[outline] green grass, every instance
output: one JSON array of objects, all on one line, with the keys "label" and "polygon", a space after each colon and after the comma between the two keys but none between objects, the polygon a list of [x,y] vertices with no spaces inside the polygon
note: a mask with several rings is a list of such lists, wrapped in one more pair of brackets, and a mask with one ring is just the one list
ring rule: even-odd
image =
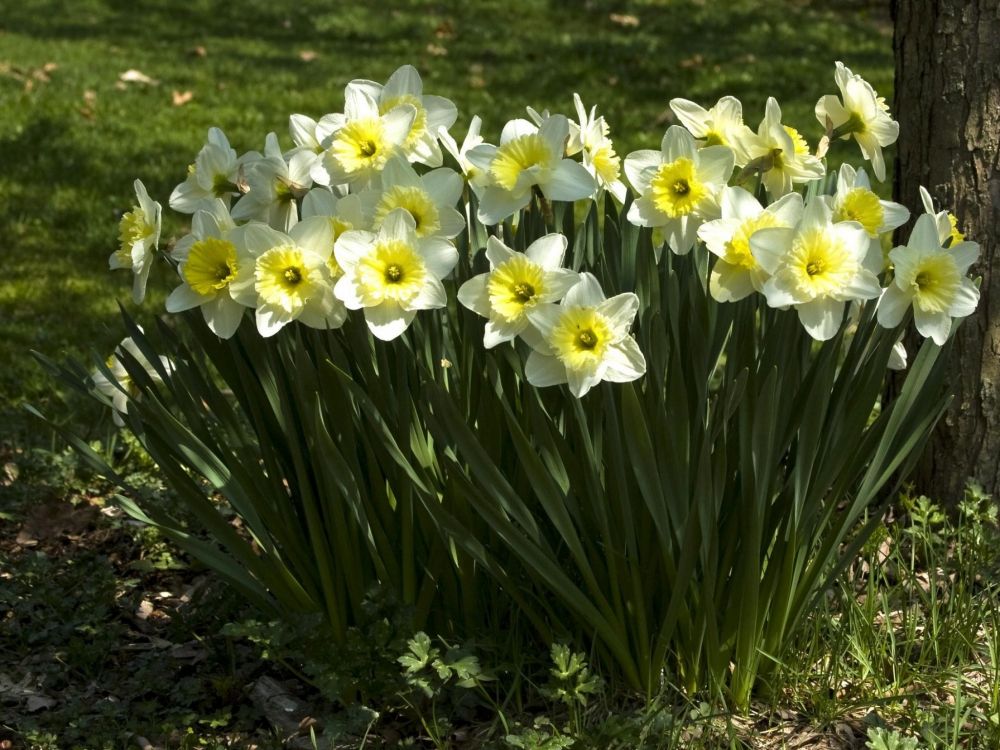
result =
[{"label": "green grass", "polygon": [[[262,148],[264,135],[273,129],[288,147],[287,118],[293,111],[318,116],[342,108],[344,84],[355,77],[383,80],[400,65],[411,62],[422,72],[426,91],[449,97],[459,105],[459,133],[474,113],[483,117],[485,136],[495,139],[505,120],[524,114],[524,105],[571,113],[574,90],[607,116],[620,154],[657,145],[668,122],[668,100],[678,95],[708,104],[728,93],[743,99],[747,121],[756,125],[768,94],[782,101],[787,122],[798,126],[814,145],[820,133],[811,109],[819,95],[833,91],[833,60],[842,60],[869,79],[883,95],[892,94],[891,36],[885,9],[878,4],[679,0],[568,3],[498,0],[471,3],[407,1],[330,3],[316,0],[287,4],[258,0],[230,3],[193,0],[180,11],[167,1],[79,0],[68,13],[62,1],[26,0],[5,9],[0,24],[0,234],[3,238],[0,312],[0,430],[17,442],[38,442],[37,425],[18,416],[17,406],[28,401],[84,425],[95,421],[92,406],[52,404],[60,395],[27,353],[34,348],[54,358],[87,358],[92,347],[104,357],[122,336],[115,300],[146,321],[158,314],[171,283],[163,267],[154,271],[150,296],[139,311],[130,301],[128,273],[107,271],[107,258],[116,245],[118,216],[132,206],[132,181],[138,176],[163,206],[212,126],[222,127],[238,151]],[[119,74],[134,68],[157,80],[159,85],[118,84]],[[165,221],[164,242],[184,232],[184,216]],[[184,106],[172,105],[172,91],[193,93]]]}]

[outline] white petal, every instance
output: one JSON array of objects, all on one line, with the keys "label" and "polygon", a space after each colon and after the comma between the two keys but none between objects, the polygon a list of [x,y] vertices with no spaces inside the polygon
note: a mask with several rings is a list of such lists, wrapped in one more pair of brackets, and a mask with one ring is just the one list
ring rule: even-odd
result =
[{"label": "white petal", "polygon": [[456,296],[463,306],[484,317],[490,317],[491,307],[488,291],[488,283],[490,274],[484,273],[471,278],[460,287]]},{"label": "white petal", "polygon": [[956,295],[948,312],[951,317],[958,318],[965,317],[972,314],[978,306],[980,298],[980,291],[971,280],[964,278],[963,277],[960,288],[956,291]]},{"label": "white petal", "polygon": [[620,336],[627,335],[639,308],[639,298],[633,293],[623,293],[608,299],[601,303],[597,307],[598,312],[608,317],[615,334]]},{"label": "white petal", "polygon": [[255,314],[256,324],[259,332],[262,337],[269,337],[274,335],[286,325],[294,320],[293,314],[287,312],[279,307],[265,304],[257,308]]},{"label": "white petal", "polygon": [[658,168],[663,162],[662,153],[654,150],[640,150],[628,154],[624,162],[624,171],[634,191],[640,195],[646,193],[649,189],[650,183]]},{"label": "white petal", "polygon": [[580,273],[580,280],[566,293],[563,305],[587,307],[597,306],[605,301],[605,296],[596,277],[589,273]]},{"label": "white petal", "polygon": [[432,275],[437,279],[441,279],[451,273],[458,261],[458,252],[454,244],[447,240],[436,238],[427,238],[419,241],[419,251]]},{"label": "white petal", "polygon": [[416,311],[405,311],[397,303],[388,301],[379,305],[365,308],[364,312],[367,324],[371,332],[375,337],[385,341],[389,341],[401,335],[408,327],[416,315]]},{"label": "white petal", "polygon": [[424,310],[441,308],[447,306],[447,295],[443,285],[439,279],[435,278],[429,278],[425,282],[417,296],[408,303],[404,308],[406,310]]},{"label": "white petal", "polygon": [[732,149],[722,144],[701,149],[698,153],[699,161],[698,172],[699,176],[704,182],[712,184],[725,184],[732,174],[735,161],[735,155]]},{"label": "white petal", "polygon": [[672,125],[667,130],[661,142],[661,150],[663,154],[663,161],[672,162],[680,158],[696,159],[697,146],[691,133],[683,127]]},{"label": "white petal", "polygon": [[894,328],[900,324],[911,303],[911,296],[906,293],[895,284],[892,284],[884,290],[879,300],[877,310],[877,318],[880,325],[886,328]]},{"label": "white petal", "polygon": [[573,201],[591,197],[596,190],[596,184],[592,175],[583,165],[569,159],[562,159],[556,167],[549,175],[549,179],[539,187],[548,200]]},{"label": "white petal", "polygon": [[951,317],[945,312],[928,312],[915,305],[914,310],[914,323],[919,333],[926,338],[930,338],[939,346],[943,346],[946,342],[950,333],[952,325]]},{"label": "white petal", "polygon": [[567,374],[565,366],[554,356],[542,354],[538,350],[530,352],[525,365],[525,376],[530,384],[536,387],[545,387],[567,383]]},{"label": "white petal", "polygon": [[404,104],[396,107],[385,114],[382,118],[384,130],[384,136],[387,142],[394,145],[399,145],[403,143],[409,133],[416,115],[416,110],[412,105]]},{"label": "white petal", "polygon": [[376,235],[370,232],[362,230],[350,230],[337,237],[334,247],[334,254],[338,264],[344,269],[352,269],[364,257],[371,251],[376,239]]},{"label": "white petal", "polygon": [[917,219],[914,227],[907,242],[907,247],[915,249],[928,250],[937,250],[941,247],[935,218],[928,214],[921,214]]},{"label": "white petal", "polygon": [[567,239],[563,234],[551,233],[540,238],[531,243],[525,250],[525,255],[532,261],[547,270],[559,268],[563,262],[568,245]]},{"label": "white petal", "polygon": [[748,191],[740,187],[732,187],[726,186],[722,192],[720,202],[722,219],[737,219],[741,222],[746,219],[758,216],[764,210],[759,201]]},{"label": "white petal", "polygon": [[212,298],[203,296],[195,292],[187,283],[184,283],[174,289],[167,298],[165,304],[166,310],[171,313],[176,313],[197,307],[211,300]]},{"label": "white petal", "polygon": [[492,318],[486,322],[484,337],[484,346],[488,349],[512,340],[527,327],[527,320],[511,322],[498,318]]},{"label": "white petal", "polygon": [[324,216],[314,216],[298,223],[291,229],[289,235],[298,246],[320,257],[325,261],[330,257],[334,246],[334,230],[328,218]]},{"label": "white petal", "polygon": [[418,72],[412,65],[403,65],[390,75],[383,89],[382,99],[387,100],[408,94],[420,98],[422,93],[422,82]]},{"label": "white petal", "polygon": [[427,173],[421,178],[423,186],[435,203],[440,206],[454,207],[460,200],[463,188],[463,181],[461,176],[453,170],[448,168],[439,168]]},{"label": "white petal", "polygon": [[567,378],[567,383],[570,390],[577,398],[582,398],[591,388],[600,383],[601,377],[598,371],[591,372],[589,371],[571,370],[567,368],[566,372]]},{"label": "white petal", "polygon": [[791,248],[795,232],[793,228],[774,227],[761,229],[753,233],[749,240],[752,255],[759,265],[769,273],[774,274]]},{"label": "white petal", "polygon": [[821,298],[799,305],[797,309],[800,321],[812,338],[822,341],[832,338],[838,330],[842,321],[845,303],[826,298]]},{"label": "white petal", "polygon": [[605,358],[606,369],[604,375],[604,379],[610,382],[632,382],[646,373],[646,361],[635,340],[630,336],[608,348]]},{"label": "white petal", "polygon": [[488,226],[497,225],[529,204],[531,197],[531,191],[527,190],[520,194],[514,194],[497,187],[488,187],[483,193],[477,214],[478,221],[483,224]]},{"label": "white petal", "polygon": [[746,269],[720,260],[714,266],[710,276],[709,286],[712,297],[719,302],[733,302],[745,298],[755,291],[751,276]]},{"label": "white petal", "polygon": [[242,319],[246,308],[236,302],[227,294],[220,294],[214,299],[202,306],[202,313],[210,329],[221,339],[228,339],[235,333]]},{"label": "white petal", "polygon": [[966,274],[970,266],[979,258],[980,248],[977,243],[969,241],[962,241],[948,248],[948,252],[953,258],[961,274]]},{"label": "white petal", "polygon": [[485,254],[491,265],[491,268],[495,268],[515,257],[516,253],[505,245],[500,239],[495,236],[491,235],[488,239]]}]

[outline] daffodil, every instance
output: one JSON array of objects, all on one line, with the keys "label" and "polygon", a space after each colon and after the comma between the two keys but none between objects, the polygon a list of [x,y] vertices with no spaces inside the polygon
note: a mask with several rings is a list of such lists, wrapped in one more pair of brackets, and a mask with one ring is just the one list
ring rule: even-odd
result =
[{"label": "daffodil", "polygon": [[130,211],[123,215],[119,224],[119,247],[109,258],[110,270],[129,269],[133,270],[133,299],[136,304],[143,302],[149,273],[151,269],[161,230],[161,205],[150,198],[142,182],[137,179],[134,183],[137,202]]},{"label": "daffodil", "polygon": [[222,200],[217,199],[210,210],[200,210],[193,216],[192,233],[179,240],[170,257],[179,260],[178,272],[183,282],[171,292],[166,301],[167,312],[175,313],[199,307],[208,326],[219,338],[228,339],[235,333],[247,307],[233,299],[231,289],[238,280],[252,278],[255,259],[237,248],[233,236],[235,225]]},{"label": "daffodil", "polygon": [[960,243],[965,240],[965,235],[960,231],[955,215],[946,210],[936,211],[933,200],[928,190],[922,186],[918,186],[923,206],[926,213],[934,217],[941,245],[948,247]]},{"label": "daffodil", "polygon": [[694,246],[698,228],[704,221],[719,218],[719,197],[733,170],[734,152],[726,146],[711,146],[699,149],[691,133],[680,126],[671,126],[663,137],[660,150],[642,150],[630,153],[625,160],[625,172],[638,197],[628,212],[627,219],[638,226],[660,228],[671,250],[678,254],[686,254]]},{"label": "daffodil", "polygon": [[469,150],[467,157],[474,167],[489,174],[490,184],[483,191],[478,212],[479,222],[488,225],[498,224],[530,203],[533,187],[537,186],[547,200],[570,201],[591,197],[596,187],[593,176],[581,164],[563,157],[570,128],[567,119],[561,115],[553,115],[537,126],[526,120],[516,119],[508,122],[503,129],[499,146],[481,144]]},{"label": "daffodil", "polygon": [[259,333],[265,337],[271,336],[293,321],[318,329],[336,328],[342,325],[347,315],[346,309],[333,293],[333,267],[330,260],[334,244],[334,226],[327,216],[312,216],[299,222],[287,234],[255,222],[236,228],[231,234],[239,254],[254,258],[252,273],[238,276],[230,285],[230,292],[236,301],[246,306],[255,308],[255,320]]},{"label": "daffodil", "polygon": [[142,352],[131,337],[123,340],[116,349],[114,354],[106,361],[104,370],[97,370],[91,374],[91,384],[96,391],[111,400],[113,411],[113,419],[116,426],[120,427],[124,426],[123,415],[127,413],[129,401],[138,397],[139,392],[124,361],[133,359],[146,373],[153,382],[162,382],[161,372],[169,374],[174,366],[168,357],[160,355],[158,366],[154,366]]},{"label": "daffodil", "polygon": [[801,220],[795,228],[769,228],[757,230],[750,239],[751,250],[758,263],[770,276],[762,289],[771,307],[796,307],[801,324],[814,339],[827,340],[834,336],[842,323],[846,302],[871,299],[880,296],[881,290],[877,276],[863,265],[870,246],[868,234],[858,222],[834,222],[830,207],[823,200],[814,200],[805,207]]},{"label": "daffodil", "polygon": [[599,190],[606,190],[620,203],[624,203],[626,188],[621,179],[622,163],[609,136],[610,129],[603,116],[597,117],[595,105],[588,114],[579,95],[574,93],[573,98],[579,122],[569,121],[569,138],[565,155],[571,156],[582,152],[583,165],[594,177]]},{"label": "daffodil", "polygon": [[319,184],[333,187],[344,184],[366,187],[378,176],[390,158],[401,149],[417,116],[417,111],[411,102],[401,102],[389,110],[381,111],[377,100],[362,87],[349,85],[345,91],[345,111],[343,116],[329,120],[337,129],[323,140],[330,141],[320,160],[312,167],[311,178]]},{"label": "daffodil", "polygon": [[441,280],[451,272],[459,259],[455,245],[440,237],[418,238],[413,217],[404,209],[395,209],[386,216],[377,233],[360,230],[347,231],[336,240],[335,257],[344,272],[336,284],[335,293],[348,309],[363,309],[371,333],[381,340],[391,340],[402,334],[410,324],[418,311],[443,307],[448,303]]},{"label": "daffodil", "polygon": [[265,222],[277,230],[288,232],[299,220],[297,202],[312,185],[310,171],[316,160],[316,154],[309,150],[296,150],[290,153],[286,161],[274,133],[268,133],[263,157],[248,168],[247,180],[248,190],[232,208],[232,217],[238,221],[255,220]]},{"label": "daffodil", "polygon": [[217,199],[221,199],[228,205],[233,196],[239,196],[245,183],[245,170],[262,156],[257,152],[250,152],[238,157],[222,130],[214,127],[209,129],[207,141],[196,157],[195,163],[190,166],[187,178],[172,191],[169,202],[171,208],[181,213],[192,214],[201,209],[211,209],[211,204]]},{"label": "daffodil", "polygon": [[834,221],[856,221],[864,227],[870,238],[869,268],[876,272],[881,272],[883,264],[881,237],[902,225],[909,219],[909,210],[900,204],[880,199],[872,190],[868,177],[863,169],[855,170],[851,165],[844,163],[838,173],[837,187],[835,195],[825,197],[833,211]]},{"label": "daffodil", "polygon": [[835,95],[826,95],[820,98],[815,107],[816,117],[822,125],[831,129],[831,137],[846,139],[855,137],[865,159],[871,160],[876,178],[881,181],[885,179],[885,167],[882,148],[896,142],[900,126],[891,117],[884,99],[878,95],[869,83],[838,61],[836,65],[835,80],[840,91],[840,99]]},{"label": "daffodil", "polygon": [[469,160],[468,155],[471,150],[483,142],[480,132],[482,122],[480,116],[473,116],[466,134],[460,147],[447,128],[441,128],[437,134],[441,143],[457,163],[470,187],[477,196],[481,196],[483,191],[490,181],[489,172],[479,169]]},{"label": "daffodil", "polygon": [[769,274],[758,262],[751,251],[750,239],[756,231],[767,228],[796,226],[802,217],[803,203],[801,195],[793,192],[783,196],[765,208],[749,192],[739,187],[725,187],[722,193],[721,206],[721,218],[702,224],[697,235],[705,244],[708,250],[718,257],[711,271],[709,287],[712,297],[721,302],[730,302],[742,299],[755,291],[761,292]]},{"label": "daffodil", "polygon": [[893,266],[893,279],[882,295],[877,312],[879,324],[889,328],[899,325],[907,309],[912,306],[915,326],[921,335],[932,339],[937,345],[944,345],[950,333],[953,319],[970,315],[978,305],[980,293],[976,286],[966,275],[980,253],[978,243],[962,241],[946,249],[942,247],[934,215],[923,214],[918,218],[906,246],[897,247],[889,253]]},{"label": "daffodil", "polygon": [[736,167],[744,167],[749,159],[743,146],[748,135],[752,135],[750,128],[743,122],[741,101],[731,96],[723,96],[709,111],[694,102],[681,98],[673,98],[668,105],[681,123],[699,142],[699,146],[725,145],[734,150]]},{"label": "daffodil", "polygon": [[601,381],[628,382],[640,377],[647,371],[644,356],[629,332],[638,310],[638,296],[629,292],[606,299],[598,280],[590,273],[582,273],[579,280],[566,294],[561,304],[542,303],[527,312],[532,325],[541,333],[541,341],[532,342],[533,349],[525,364],[525,376],[530,384],[541,387],[567,383],[574,396],[580,398]]},{"label": "daffodil", "polygon": [[377,103],[380,114],[385,114],[400,105],[407,105],[414,108],[415,114],[412,124],[401,146],[409,161],[417,162],[434,168],[442,165],[442,154],[437,140],[439,131],[451,127],[457,118],[457,109],[454,103],[443,97],[423,94],[422,81],[416,69],[410,65],[404,65],[395,71],[384,85],[368,80],[354,80],[347,86],[364,92]]},{"label": "daffodil", "polygon": [[760,173],[763,184],[772,199],[792,191],[795,184],[806,183],[821,177],[826,173],[822,161],[810,153],[808,144],[795,128],[782,124],[780,107],[774,97],[769,97],[766,104],[765,115],[756,133],[750,132],[740,138],[740,145],[748,159],[745,169]]},{"label": "daffodil", "polygon": [[523,253],[513,251],[497,238],[492,236],[487,241],[486,255],[490,263],[490,272],[478,275],[466,281],[458,291],[459,302],[479,315],[488,318],[485,329],[484,344],[488,349],[519,336],[530,342],[538,342],[538,334],[529,321],[528,313],[540,304],[558,302],[579,279],[578,273],[561,267],[567,250],[567,238],[560,234],[548,234],[532,242]]},{"label": "daffodil", "polygon": [[448,168],[439,168],[419,176],[404,158],[397,156],[388,162],[382,174],[380,189],[363,192],[360,197],[371,228],[378,229],[388,214],[399,208],[406,209],[414,220],[416,233],[419,238],[434,236],[449,238],[456,237],[465,227],[465,219],[454,207],[461,197],[463,182],[459,174]]}]

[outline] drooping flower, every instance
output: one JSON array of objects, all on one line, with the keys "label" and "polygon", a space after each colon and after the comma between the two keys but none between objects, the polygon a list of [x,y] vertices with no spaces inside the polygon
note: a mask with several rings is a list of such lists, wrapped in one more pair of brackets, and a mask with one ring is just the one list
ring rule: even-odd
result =
[{"label": "drooping flower", "polygon": [[825,175],[825,168],[820,159],[810,153],[808,145],[796,129],[782,124],[780,107],[774,97],[769,97],[766,104],[765,115],[756,133],[751,132],[740,138],[740,145],[749,160],[745,169],[759,172],[767,192],[773,199],[792,191],[795,184],[807,183]]},{"label": "drooping flower", "polygon": [[889,253],[893,266],[893,279],[882,295],[877,309],[878,320],[881,325],[891,328],[900,324],[907,309],[912,306],[915,326],[922,336],[933,339],[936,344],[944,345],[950,333],[953,319],[970,315],[978,305],[980,293],[976,286],[966,275],[980,253],[978,243],[963,241],[948,248],[942,247],[934,215],[923,214],[918,219],[906,246],[897,247]]},{"label": "drooping flower", "polygon": [[596,187],[593,176],[580,164],[564,157],[569,128],[567,119],[560,114],[545,119],[539,127],[524,119],[511,120],[504,126],[499,146],[484,143],[472,148],[466,155],[474,167],[489,174],[491,182],[483,191],[478,212],[479,222],[488,225],[497,224],[526,206],[531,201],[532,187],[537,186],[547,200],[572,201],[592,197]]},{"label": "drooping flower", "polygon": [[415,111],[413,122],[401,146],[403,152],[411,162],[418,162],[431,167],[439,167],[442,163],[442,155],[437,138],[440,130],[450,128],[457,119],[457,109],[454,103],[443,97],[423,94],[422,81],[416,69],[410,65],[403,65],[391,75],[384,86],[373,81],[358,79],[351,82],[348,86],[363,91],[377,103],[379,113],[384,115],[400,105],[412,106]]},{"label": "drooping flower", "polygon": [[161,230],[161,205],[150,198],[142,182],[138,179],[134,182],[137,204],[122,216],[119,226],[119,247],[109,258],[110,270],[129,269],[133,270],[133,299],[136,304],[143,302],[149,273],[151,269]]},{"label": "drooping flower", "polygon": [[906,223],[909,218],[909,210],[900,204],[880,199],[871,189],[870,183],[864,169],[855,170],[851,165],[844,163],[838,173],[837,187],[835,195],[825,197],[833,211],[834,221],[856,221],[864,227],[870,238],[869,268],[876,272],[882,272],[882,252],[881,237],[887,233]]},{"label": "drooping flower", "polygon": [[105,363],[107,371],[95,370],[91,375],[91,384],[97,392],[111,399],[113,410],[112,414],[115,425],[119,427],[124,426],[123,415],[127,413],[129,401],[138,397],[139,392],[126,367],[124,359],[129,358],[134,360],[142,367],[153,382],[162,382],[161,371],[169,374],[173,369],[173,364],[169,358],[163,355],[159,356],[159,367],[155,366],[142,352],[134,340],[130,337],[125,339],[119,344],[114,353]]},{"label": "drooping flower", "polygon": [[704,221],[719,218],[719,197],[734,168],[734,152],[726,146],[711,146],[698,149],[691,133],[679,126],[671,126],[663,137],[660,150],[642,150],[630,153],[625,160],[625,171],[632,186],[638,196],[628,212],[627,220],[639,226],[661,228],[669,246],[676,254],[686,254],[694,246],[698,228]]},{"label": "drooping flower", "polygon": [[255,259],[245,252],[239,251],[233,239],[235,225],[222,200],[217,198],[211,211],[201,210],[195,213],[192,223],[192,232],[177,243],[171,255],[180,261],[178,270],[183,282],[171,292],[166,301],[167,312],[174,313],[199,307],[208,326],[219,338],[228,339],[235,333],[247,307],[233,299],[231,289],[236,281],[252,279]]},{"label": "drooping flower", "polygon": [[580,398],[601,381],[628,382],[641,377],[646,371],[645,359],[636,342],[628,333],[638,310],[638,296],[629,292],[606,299],[597,279],[589,273],[582,273],[578,282],[566,294],[561,304],[541,303],[526,313],[541,335],[541,340],[533,343],[533,349],[525,365],[525,375],[529,383],[538,387],[567,383],[574,396]]},{"label": "drooping flower", "polygon": [[736,167],[744,167],[749,159],[743,147],[748,135],[752,135],[750,128],[743,122],[741,101],[731,96],[723,96],[709,111],[694,102],[681,98],[675,98],[670,101],[670,107],[681,123],[699,142],[699,146],[725,145],[734,150]]},{"label": "drooping flower", "polygon": [[439,168],[419,176],[406,160],[397,155],[388,162],[382,174],[380,189],[363,192],[360,197],[365,215],[371,219],[368,223],[371,228],[377,230],[389,213],[398,208],[408,211],[414,220],[417,237],[437,236],[452,239],[465,228],[465,218],[453,207],[458,203],[463,187],[462,177],[449,168]]},{"label": "drooping flower", "polygon": [[264,156],[251,165],[247,171],[248,190],[233,207],[232,216],[236,221],[255,220],[265,222],[277,230],[288,232],[299,220],[297,199],[301,198],[312,185],[310,171],[316,160],[316,154],[309,150],[296,150],[289,154],[287,161],[280,148],[276,135],[270,132],[266,138]]},{"label": "drooping flower", "polygon": [[246,306],[255,308],[255,319],[259,333],[265,337],[272,336],[289,323],[298,321],[310,327],[324,329],[341,327],[348,312],[333,293],[333,272],[329,261],[334,245],[334,228],[327,216],[312,216],[299,222],[286,234],[259,223],[252,223],[236,228],[232,233],[238,253],[249,255],[254,259],[253,272],[245,277],[241,275],[230,285],[230,292],[236,301]]},{"label": "drooping flower", "polygon": [[417,115],[417,110],[411,103],[402,102],[382,113],[376,100],[363,87],[348,85],[345,91],[345,111],[342,117],[332,118],[328,122],[337,128],[328,137],[329,143],[320,160],[312,166],[311,177],[318,184],[332,187],[347,184],[365,187],[381,172],[387,162],[404,144]]},{"label": "drooping flower", "polygon": [[721,206],[721,218],[702,224],[697,235],[705,244],[708,250],[718,257],[710,275],[709,288],[713,298],[721,302],[739,301],[755,291],[761,292],[769,274],[758,262],[751,251],[750,238],[760,229],[778,227],[794,227],[801,219],[803,204],[801,195],[795,192],[787,194],[765,208],[747,191],[739,187],[725,187],[722,193]]},{"label": "drooping flower", "polygon": [[758,263],[771,275],[762,289],[771,307],[796,307],[801,324],[814,339],[827,340],[834,336],[842,323],[846,303],[850,301],[872,299],[880,296],[881,290],[877,276],[863,265],[870,246],[866,230],[857,222],[834,223],[830,207],[823,200],[814,200],[805,207],[801,220],[796,228],[770,228],[757,230],[750,239],[751,250]]},{"label": "drooping flower", "polygon": [[347,231],[336,240],[335,257],[344,274],[336,284],[335,293],[348,309],[363,309],[371,333],[381,340],[391,340],[403,333],[413,320],[417,311],[445,307],[447,299],[441,280],[452,271],[458,260],[458,254],[454,245],[441,237],[418,237],[413,217],[404,209],[396,209],[386,216],[377,233],[360,230]]},{"label": "drooping flower", "polygon": [[189,167],[189,172],[185,181],[174,188],[169,200],[170,207],[181,213],[192,214],[201,209],[211,210],[211,204],[217,199],[222,199],[228,208],[231,198],[241,194],[241,185],[245,185],[245,170],[262,156],[257,152],[250,152],[238,157],[222,130],[215,127],[209,129],[207,141],[196,157],[195,163]]},{"label": "drooping flower", "polygon": [[820,98],[815,107],[816,117],[822,125],[832,129],[831,137],[847,139],[853,136],[857,142],[865,159],[871,160],[876,178],[881,181],[885,179],[885,167],[882,148],[896,142],[900,126],[891,117],[884,99],[878,95],[869,83],[838,61],[836,62],[835,79],[840,92],[840,99],[835,95],[826,95]]},{"label": "drooping flower", "polygon": [[550,234],[537,239],[527,247],[524,253],[516,252],[509,248],[498,238],[491,236],[487,242],[486,255],[490,262],[490,272],[478,275],[466,281],[458,291],[458,301],[471,310],[488,319],[485,329],[484,346],[491,348],[520,336],[530,343],[538,341],[538,334],[531,324],[527,314],[540,304],[558,302],[579,279],[578,273],[561,267],[567,250],[567,238],[560,234]]},{"label": "drooping flower", "polygon": [[922,186],[918,186],[923,206],[926,213],[934,217],[941,245],[947,247],[957,244],[965,240],[965,236],[958,227],[957,219],[954,214],[946,210],[936,211],[933,200],[928,190]]},{"label": "drooping flower", "polygon": [[579,95],[574,93],[573,98],[579,122],[569,121],[569,138],[566,151],[568,157],[582,152],[584,167],[594,176],[598,189],[607,191],[620,203],[624,203],[626,188],[621,179],[622,163],[620,157],[616,154],[613,143],[609,136],[610,129],[603,116],[597,117],[595,105],[588,114]]},{"label": "drooping flower", "polygon": [[467,182],[477,197],[482,195],[483,191],[490,181],[488,172],[477,168],[468,158],[469,151],[484,142],[480,132],[482,122],[480,116],[473,116],[466,134],[460,147],[446,128],[440,128],[438,135],[441,143],[457,162]]}]

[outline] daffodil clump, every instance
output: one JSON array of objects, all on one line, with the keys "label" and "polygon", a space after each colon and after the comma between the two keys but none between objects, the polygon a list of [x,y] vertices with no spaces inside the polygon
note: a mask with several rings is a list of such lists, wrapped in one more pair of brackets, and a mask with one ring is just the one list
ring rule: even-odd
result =
[{"label": "daffodil clump", "polygon": [[[347,83],[340,112],[291,115],[289,144],[270,132],[259,150],[238,153],[215,127],[168,201],[187,224],[180,236],[161,242],[160,207],[136,180],[136,203],[123,215],[110,266],[133,271],[133,299],[142,300],[153,262],[163,260],[172,282],[159,332],[170,359],[133,323],[128,341],[84,383],[141,440],[192,513],[177,521],[152,504],[127,506],[279,617],[318,614],[339,647],[370,610],[370,592],[388,589],[420,628],[475,637],[492,627],[495,644],[531,637],[550,644],[568,633],[632,689],[657,696],[665,685],[724,690],[745,708],[753,690],[859,538],[859,525],[891,491],[945,407],[943,346],[980,301],[972,270],[980,250],[926,190],[902,200],[923,211],[905,243],[894,239],[911,218],[907,206],[883,198],[884,153],[899,129],[872,86],[837,62],[832,93],[815,105],[820,126],[785,123],[779,103],[770,97],[756,123],[732,95],[704,105],[679,97],[668,100],[676,120],[653,147],[619,154],[611,120],[573,95],[573,115],[535,110],[489,127],[474,115],[461,126],[455,104],[425,91],[415,68],[403,65],[384,84],[362,78]],[[828,171],[826,152],[855,139],[866,162]],[[884,379],[909,362],[898,397],[888,401]],[[916,352],[906,333],[910,321],[925,341]]]}]

